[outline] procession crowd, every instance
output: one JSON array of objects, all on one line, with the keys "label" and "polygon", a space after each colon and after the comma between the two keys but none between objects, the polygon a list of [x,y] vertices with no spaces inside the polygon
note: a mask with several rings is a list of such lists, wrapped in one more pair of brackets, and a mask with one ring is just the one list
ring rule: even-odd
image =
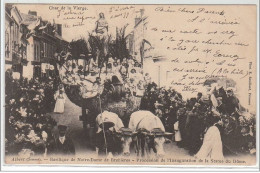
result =
[{"label": "procession crowd", "polygon": [[255,120],[255,116],[248,113],[246,114],[239,110],[239,101],[231,90],[224,91],[228,93],[226,98],[228,102],[224,104],[223,102],[215,106],[212,102],[213,98],[217,98],[221,101],[223,96],[220,96],[219,91],[214,88],[212,94],[207,97],[206,99],[202,97],[202,93],[198,93],[196,98],[191,98],[186,101],[182,99],[182,95],[173,89],[158,88],[154,83],[149,85],[146,89],[141,101],[140,108],[142,110],[148,110],[152,112],[161,119],[165,127],[166,131],[174,133],[174,139],[178,146],[188,149],[190,154],[193,155],[199,151],[202,145],[206,133],[209,128],[213,126],[218,127],[221,135],[221,139],[217,139],[223,143],[223,151],[224,155],[227,155],[241,153],[248,153],[255,154],[255,137],[256,133]]},{"label": "procession crowd", "polygon": [[[211,94],[204,98],[201,93],[197,93],[197,97],[184,100],[181,94],[172,88],[159,87],[153,82],[148,74],[143,74],[141,64],[134,60],[133,58],[120,60],[109,58],[108,62],[100,69],[92,58],[87,65],[73,60],[69,61],[62,66],[59,66],[60,76],[64,84],[73,85],[78,85],[84,88],[87,88],[85,98],[93,97],[104,90],[99,91],[99,88],[107,81],[123,86],[125,94],[124,97],[130,98],[132,103],[131,107],[136,107],[136,110],[149,110],[161,119],[166,131],[174,133],[173,139],[179,147],[187,149],[191,155],[196,154],[202,146],[204,135],[211,126],[217,126],[221,134],[221,140],[223,144],[224,154],[236,154],[241,152],[255,154],[255,115],[244,116],[240,110],[239,101],[236,97],[231,89],[226,90],[222,87],[219,89],[212,86]],[[44,148],[50,144],[50,140],[54,139],[52,131],[56,123],[47,113],[52,111],[63,113],[64,109],[64,90],[55,83],[53,79],[48,79],[44,81],[36,78],[29,80],[25,79],[17,80],[12,79],[11,71],[6,71],[6,152],[10,153],[33,152],[41,154],[45,153]],[[130,113],[127,118],[122,120],[129,120]]]},{"label": "procession crowd", "polygon": [[46,113],[53,112],[55,101],[53,96],[55,92],[53,86],[53,80],[49,79],[45,81],[41,81],[37,78],[29,80],[25,78],[23,79],[12,79],[12,70],[7,70],[6,74],[5,101],[6,101],[5,110],[6,129],[5,140],[6,153],[11,154],[31,155],[32,154],[44,154],[45,147],[48,143],[48,141],[52,135],[52,131],[54,127],[57,124],[55,120],[51,118],[52,117]]},{"label": "procession crowd", "polygon": [[[92,92],[106,83],[111,83],[115,86],[119,84],[122,85],[126,93],[123,99],[131,99],[128,103],[133,105],[128,106],[140,110],[149,110],[160,118],[167,131],[176,134],[174,139],[180,147],[187,148],[192,156],[197,153],[201,147],[205,133],[211,126],[216,125],[221,133],[221,139],[223,143],[224,154],[250,153],[255,154],[255,116],[242,109],[238,99],[235,95],[232,88],[226,89],[222,87],[217,88],[213,83],[208,96],[204,96],[199,91],[196,98],[191,98],[187,100],[183,99],[181,94],[172,88],[159,87],[153,82],[148,74],[143,74],[141,66],[142,65],[131,57],[127,61],[126,57],[122,62],[116,58],[109,58],[108,63],[104,63],[104,65],[100,70],[92,58],[85,69],[89,69],[88,73],[84,75],[82,65],[72,61],[66,65],[66,69],[70,69],[65,72],[66,75],[63,78],[65,82],[73,85],[77,84],[85,86],[91,94],[87,94],[86,98],[95,96],[99,92]],[[122,117],[124,124],[127,126],[130,114]],[[89,85],[83,83],[86,81],[93,81],[93,88],[89,90]]]}]

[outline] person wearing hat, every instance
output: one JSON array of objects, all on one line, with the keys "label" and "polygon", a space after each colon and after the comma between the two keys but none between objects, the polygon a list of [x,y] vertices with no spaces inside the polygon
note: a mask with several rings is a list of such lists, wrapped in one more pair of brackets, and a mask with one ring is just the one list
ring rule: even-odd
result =
[{"label": "person wearing hat", "polygon": [[235,116],[235,117],[238,121],[239,115],[238,113],[239,109],[239,101],[238,99],[234,94],[232,89],[228,89],[227,92],[226,110],[227,114],[231,116]]},{"label": "person wearing hat", "polygon": [[[115,132],[119,132],[122,127],[123,129],[124,125],[121,119],[120,119],[118,115],[112,112],[105,110],[96,117],[96,124],[97,130],[95,139],[96,151],[98,155],[101,155],[105,153],[105,149],[107,149],[108,154],[113,152],[114,151],[118,149],[114,147],[117,145],[117,144],[114,138],[114,136]],[[104,136],[104,132],[105,134],[106,141],[105,142]]]},{"label": "person wearing hat", "polygon": [[188,112],[187,113],[186,125],[187,135],[187,139],[189,151],[189,154],[192,155],[196,154],[200,148],[201,144],[200,134],[201,135],[203,131],[202,127],[203,129],[202,123],[198,117],[198,113],[196,112],[190,111]]},{"label": "person wearing hat", "polygon": [[74,144],[72,140],[69,136],[66,135],[67,130],[67,126],[63,125],[58,125],[58,129],[59,133],[58,137],[55,139],[54,144],[54,153],[57,155],[75,155],[75,148]]}]

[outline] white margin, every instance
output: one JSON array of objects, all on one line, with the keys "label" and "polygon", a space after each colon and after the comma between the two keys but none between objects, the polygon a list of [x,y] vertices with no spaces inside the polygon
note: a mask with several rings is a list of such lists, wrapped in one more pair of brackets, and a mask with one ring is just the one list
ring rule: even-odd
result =
[{"label": "white margin", "polygon": [[[84,0],[68,0],[64,1],[54,0],[2,0],[1,3],[1,69],[1,135],[1,171],[14,172],[29,172],[36,171],[34,172],[57,171],[65,172],[76,171],[87,172],[96,171],[107,171],[111,172],[128,171],[145,171],[149,172],[162,171],[177,171],[181,172],[188,171],[202,172],[219,171],[245,172],[259,171],[259,0],[195,0],[184,0],[180,1],[176,0],[160,0],[162,1],[151,0],[147,1],[143,0],[126,0],[122,1],[118,0],[88,0],[87,2]],[[183,5],[190,4],[190,5],[197,4],[214,4],[218,5],[237,4],[253,4],[257,5],[257,72],[256,76],[257,80],[257,110],[256,114],[257,118],[257,140],[256,149],[257,151],[256,166],[250,166],[245,168],[245,166],[214,166],[178,165],[166,165],[168,166],[160,165],[94,165],[76,165],[78,164],[67,166],[61,164],[57,165],[4,165],[4,148],[5,142],[4,138],[5,122],[5,117],[4,119],[5,111],[4,107],[5,101],[5,90],[4,86],[5,82],[5,62],[4,47],[2,43],[4,43],[5,10],[5,3],[33,3],[31,4],[37,3],[44,4],[42,3],[63,4],[179,4]]]}]

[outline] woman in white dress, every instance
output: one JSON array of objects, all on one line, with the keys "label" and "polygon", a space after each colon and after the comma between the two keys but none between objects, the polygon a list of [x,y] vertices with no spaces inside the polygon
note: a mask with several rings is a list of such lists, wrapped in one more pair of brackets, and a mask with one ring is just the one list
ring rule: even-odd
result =
[{"label": "woman in white dress", "polygon": [[141,102],[141,100],[144,95],[145,90],[144,85],[142,80],[140,80],[137,85],[136,87],[136,91],[135,102],[137,108],[139,109]]},{"label": "woman in white dress", "polygon": [[179,125],[179,117],[182,116],[182,111],[184,110],[178,110],[177,113],[177,120],[174,124],[173,126],[174,132],[175,136],[174,134],[175,141],[178,147],[179,146],[180,146],[182,139],[180,130]]},{"label": "woman in white dress", "polygon": [[204,137],[203,143],[200,149],[196,155],[194,156],[197,158],[201,159],[210,158],[208,159],[222,160],[224,159],[223,152],[223,148],[220,131],[219,130],[217,126],[218,122],[215,121],[219,121],[220,122],[218,117],[212,117],[212,121],[211,121],[213,125],[209,127]]},{"label": "woman in white dress", "polygon": [[54,110],[55,113],[64,113],[64,109],[65,101],[66,100],[64,91],[61,89],[60,89],[55,93],[54,97],[56,101],[55,107]]},{"label": "woman in white dress", "polygon": [[175,136],[175,141],[179,147],[181,140],[182,140],[181,135],[179,128],[179,121],[176,121],[174,124],[174,130],[175,134],[174,138]]}]

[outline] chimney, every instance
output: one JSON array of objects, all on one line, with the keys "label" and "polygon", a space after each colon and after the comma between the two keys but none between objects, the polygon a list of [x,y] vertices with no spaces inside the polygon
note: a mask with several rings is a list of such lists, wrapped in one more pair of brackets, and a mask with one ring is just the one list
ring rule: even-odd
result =
[{"label": "chimney", "polygon": [[141,17],[142,18],[144,14],[144,9],[140,9],[140,13]]},{"label": "chimney", "polygon": [[11,10],[13,7],[13,5],[11,4],[6,3],[5,5],[5,9],[8,14],[10,15],[11,14]]},{"label": "chimney", "polygon": [[28,14],[30,15],[37,16],[37,12],[35,11],[31,11],[29,10]]},{"label": "chimney", "polygon": [[62,35],[62,25],[60,24],[56,24],[56,31],[61,37]]}]

